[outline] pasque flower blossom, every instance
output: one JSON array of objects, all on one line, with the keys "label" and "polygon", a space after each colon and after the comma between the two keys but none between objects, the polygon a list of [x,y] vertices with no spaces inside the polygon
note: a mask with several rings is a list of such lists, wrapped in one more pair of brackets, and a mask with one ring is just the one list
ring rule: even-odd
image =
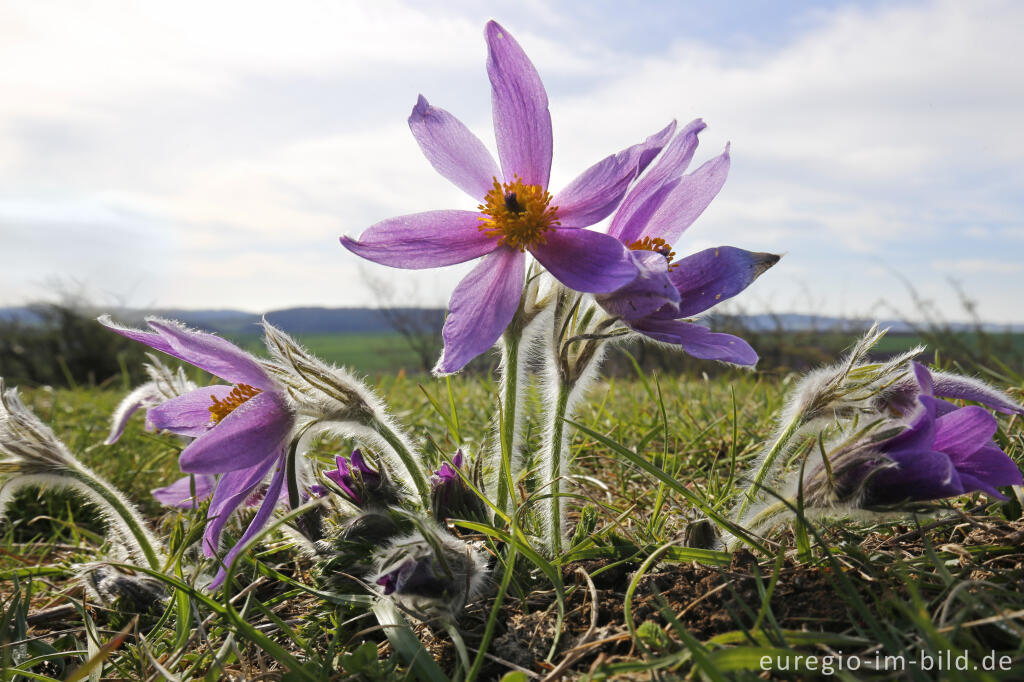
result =
[{"label": "pasque flower blossom", "polygon": [[434,517],[440,523],[444,523],[447,518],[452,517],[473,520],[485,520],[487,511],[481,499],[466,484],[460,474],[466,463],[463,452],[460,448],[454,456],[451,463],[445,462],[431,476],[431,494]]},{"label": "pasque flower blossom", "polygon": [[[229,564],[241,546],[265,526],[280,498],[285,476],[284,460],[295,423],[295,417],[284,392],[255,358],[228,341],[215,335],[191,330],[175,322],[154,318],[146,318],[151,332],[120,327],[105,316],[99,320],[115,332],[189,363],[232,384],[199,388],[149,409],[148,418],[154,427],[195,439],[180,453],[179,466],[183,471],[198,474],[222,474],[216,485],[209,507],[203,545],[206,556],[215,556],[221,533],[232,513],[272,474],[265,496],[251,523],[237,543],[222,560],[223,565]],[[222,569],[210,588],[218,586],[225,576]]]},{"label": "pasque flower blossom", "polygon": [[744,365],[757,364],[757,354],[745,341],[732,335],[710,332],[707,328],[685,319],[694,316],[739,293],[779,260],[779,255],[756,253],[728,246],[711,248],[677,260],[671,246],[706,208],[724,184],[730,165],[729,150],[707,162],[692,173],[684,175],[697,147],[699,133],[706,125],[698,119],[685,126],[665,148],[660,157],[628,193],[612,219],[608,233],[629,248],[640,273],[634,281],[610,294],[597,296],[599,303],[611,314],[620,318],[634,330],[656,340],[680,346],[691,356]]},{"label": "pasque flower blossom", "polygon": [[383,468],[375,469],[368,465],[360,450],[356,449],[351,453],[350,461],[342,455],[335,456],[336,468],[322,472],[325,477],[336,485],[353,504],[364,509],[373,505],[388,505],[398,501],[399,496]]},{"label": "pasque flower blossom", "polygon": [[537,71],[520,46],[505,29],[491,20],[485,30],[489,53],[487,68],[492,88],[493,119],[501,170],[481,142],[460,120],[420,97],[408,121],[413,134],[433,168],[479,202],[478,211],[442,210],[390,218],[370,227],[357,240],[342,236],[341,244],[358,255],[381,264],[408,269],[434,268],[482,258],[481,262],[455,287],[443,331],[445,350],[435,370],[441,373],[456,372],[496,342],[516,314],[524,281],[526,250],[565,286],[587,293],[611,292],[634,280],[639,271],[620,242],[603,234],[582,229],[608,217],[622,199],[629,184],[666,143],[668,130],[596,163],[554,196],[548,190],[552,153],[552,131],[547,96]]},{"label": "pasque flower blossom", "polygon": [[835,479],[839,497],[849,496],[856,490],[860,507],[870,508],[910,501],[929,501],[980,490],[997,499],[1006,499],[995,487],[1024,484],[1020,469],[992,440],[997,428],[996,419],[983,408],[975,406],[959,407],[934,397],[934,380],[928,368],[914,362],[914,375],[919,385],[918,408],[905,430],[864,453],[856,453]]}]

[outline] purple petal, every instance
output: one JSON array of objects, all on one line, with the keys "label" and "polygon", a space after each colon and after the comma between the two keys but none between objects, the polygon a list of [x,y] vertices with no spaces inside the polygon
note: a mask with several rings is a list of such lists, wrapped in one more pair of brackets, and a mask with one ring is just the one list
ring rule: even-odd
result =
[{"label": "purple petal", "polygon": [[679,260],[668,275],[678,291],[680,297],[678,317],[687,317],[701,313],[715,305],[740,293],[781,258],[777,255],[766,253],[751,252],[728,246],[721,246],[696,253]]},{"label": "purple petal", "polygon": [[959,409],[936,419],[936,432],[933,448],[946,453],[952,458],[964,459],[969,457],[979,449],[990,442],[998,427],[995,418],[981,407],[971,406]]},{"label": "purple petal", "polygon": [[660,310],[666,310],[665,314],[673,319],[678,317],[679,292],[670,280],[667,261],[661,254],[649,251],[631,251],[630,254],[640,273],[637,278],[627,285],[610,294],[596,296],[598,302],[609,314],[628,320],[640,320]]},{"label": "purple petal", "polygon": [[154,428],[166,430],[179,435],[191,437],[200,437],[208,431],[212,416],[209,408],[213,405],[213,397],[222,400],[233,390],[233,386],[215,385],[197,389],[178,397],[172,399],[148,410],[148,419]]},{"label": "purple petal", "polygon": [[434,473],[441,481],[446,482],[454,481],[459,478],[457,471],[448,462],[444,462],[439,469]]},{"label": "purple petal", "polygon": [[681,346],[686,353],[697,358],[724,362],[746,366],[756,365],[758,358],[757,354],[747,342],[740,338],[729,334],[715,333],[700,325],[679,320],[664,320],[648,318],[632,325],[636,331],[663,342]]},{"label": "purple petal", "polygon": [[179,465],[183,471],[198,473],[222,473],[251,467],[274,455],[282,448],[290,433],[293,423],[293,417],[282,397],[274,392],[263,392],[244,402],[229,414],[219,423],[193,442],[180,454]]},{"label": "purple petal", "polygon": [[919,406],[910,419],[909,428],[883,443],[882,449],[886,452],[929,450],[933,447],[937,407],[942,402],[928,396],[919,396],[918,401]]},{"label": "purple petal", "polygon": [[912,363],[912,368],[921,394],[929,396],[934,396],[934,381],[932,375],[926,366],[916,361]]},{"label": "purple petal", "polygon": [[358,241],[343,236],[340,241],[344,247],[365,259],[388,266],[406,269],[419,269],[439,267],[465,262],[489,253],[497,247],[497,241],[479,229],[481,214],[476,212],[452,210],[439,210],[391,218],[380,222],[365,230]]},{"label": "purple petal", "polygon": [[368,465],[363,457],[360,449],[354,449],[351,455],[351,462],[354,468],[358,469],[361,475],[373,474],[375,475],[378,473]]},{"label": "purple petal", "polygon": [[190,330],[174,322],[153,318],[147,318],[147,323],[161,335],[178,355],[188,362],[210,373],[234,384],[243,383],[262,390],[266,390],[273,387],[273,383],[254,357],[223,338],[212,334]]},{"label": "purple petal", "polygon": [[149,382],[138,387],[126,396],[117,406],[111,419],[111,431],[104,443],[108,445],[115,443],[121,436],[130,418],[139,407],[154,396],[155,390],[153,383]]},{"label": "purple petal", "polygon": [[499,157],[505,182],[510,182],[516,174],[528,185],[548,186],[552,155],[552,131],[547,95],[538,73],[520,46],[505,29],[491,20],[484,29],[488,47],[487,69],[492,87],[492,105],[494,125]]},{"label": "purple petal", "polygon": [[627,249],[615,239],[605,234],[582,229],[555,229],[545,234],[547,242],[531,247],[531,253],[553,276],[569,288],[586,293],[609,293],[629,284],[639,275],[639,271]]},{"label": "purple petal", "polygon": [[676,130],[677,125],[674,119],[670,124],[660,131],[649,137],[641,144],[643,148],[640,155],[638,166],[638,175],[642,174],[653,160],[657,157],[670,141]]},{"label": "purple petal", "polygon": [[421,94],[409,119],[409,126],[423,153],[434,168],[443,176],[475,199],[480,200],[488,193],[494,180],[499,177],[500,172],[494,160],[481,141],[460,121],[445,110],[431,106]]},{"label": "purple petal", "polygon": [[690,162],[698,144],[698,133],[706,127],[702,120],[697,119],[686,126],[668,145],[658,160],[627,195],[612,220],[608,233],[627,244],[631,243],[639,239],[648,220],[669,194]]},{"label": "purple petal", "polygon": [[222,559],[222,568],[207,589],[214,590],[221,584],[226,576],[226,569],[242,550],[244,545],[261,531],[270,519],[274,509],[280,499],[285,475],[285,468],[282,464],[274,474],[262,504],[244,533],[238,541]]},{"label": "purple petal", "polygon": [[96,319],[103,325],[109,329],[120,335],[130,339],[144,344],[152,348],[179,359],[186,360],[183,356],[173,348],[170,342],[159,334],[151,332],[124,327],[113,322],[109,315],[103,315]]},{"label": "purple petal", "polygon": [[865,502],[865,506],[889,505],[909,500],[916,501],[934,500],[962,494],[965,490],[957,472],[949,458],[939,452],[921,450],[896,453],[888,455],[899,466],[881,470],[871,479],[867,487]]},{"label": "purple petal", "polygon": [[660,150],[675,124],[671,125],[641,143],[630,147],[606,158],[589,168],[553,197],[552,204],[558,208],[557,212],[561,226],[581,228],[592,225],[604,219],[618,206],[630,184],[642,169]]},{"label": "purple petal", "polygon": [[[1001,499],[1006,499],[993,488],[999,486],[1024,485],[1024,479],[1019,468],[1003,451],[993,444],[988,444],[979,449],[967,458],[950,457],[960,475],[966,490],[982,490]],[[976,487],[980,482],[983,486]]]},{"label": "purple petal", "polygon": [[339,475],[346,477],[351,477],[348,460],[344,455],[336,455],[335,460]]},{"label": "purple petal", "polygon": [[460,447],[457,451],[453,458],[453,463],[455,467],[461,469],[463,465],[464,461],[464,456],[462,451]]},{"label": "purple petal", "polygon": [[[200,501],[205,499],[213,493],[216,480],[214,476],[201,474],[199,475],[182,477],[170,485],[150,491],[158,501],[165,506],[184,509],[195,509]],[[195,497],[192,496],[193,479],[194,479]]]},{"label": "purple petal", "polygon": [[675,243],[685,230],[699,217],[722,188],[727,177],[730,164],[728,145],[722,155],[705,163],[693,173],[682,177],[652,214],[638,237],[660,237],[670,244]]},{"label": "purple petal", "polygon": [[278,457],[267,458],[251,468],[228,472],[222,476],[217,485],[207,512],[207,525],[204,533],[203,548],[205,556],[210,557],[215,556],[221,533],[233,512],[246,501],[255,489],[261,484],[267,473],[283,455],[283,450]]},{"label": "purple petal", "polygon": [[944,372],[937,371],[933,373],[935,395],[941,397],[966,400],[981,403],[999,412],[1006,414],[1019,414],[1024,415],[1024,407],[1017,403],[1000,391],[977,379]]},{"label": "purple petal", "polygon": [[335,459],[337,468],[333,470],[324,471],[324,475],[333,482],[347,494],[357,504],[361,504],[361,498],[351,485],[352,479],[350,468],[347,459],[341,455],[336,455]]},{"label": "purple petal", "polygon": [[510,248],[500,248],[487,256],[460,282],[451,296],[448,315],[443,328],[444,350],[435,371],[440,374],[449,374],[461,370],[468,362],[494,345],[512,319],[519,304],[525,273],[525,256],[520,252]]}]

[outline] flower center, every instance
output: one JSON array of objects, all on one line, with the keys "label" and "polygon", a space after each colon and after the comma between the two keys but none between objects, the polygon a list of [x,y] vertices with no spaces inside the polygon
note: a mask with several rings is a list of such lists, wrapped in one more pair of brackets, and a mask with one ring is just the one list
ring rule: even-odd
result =
[{"label": "flower center", "polygon": [[655,252],[663,256],[668,264],[668,269],[670,270],[676,267],[679,263],[673,263],[673,259],[675,254],[670,245],[663,239],[659,237],[645,237],[641,239],[633,242],[628,245],[629,250],[639,250]]},{"label": "flower center", "polygon": [[216,424],[223,420],[226,416],[236,409],[245,402],[259,394],[261,390],[246,384],[242,383],[235,386],[231,391],[223,400],[219,400],[216,396],[212,396],[213,404],[208,408],[211,415],[211,423]]},{"label": "flower center", "polygon": [[545,233],[559,225],[556,206],[550,206],[552,196],[539,185],[527,185],[516,175],[513,182],[502,184],[495,178],[491,189],[478,209],[486,215],[480,217],[479,229],[489,236],[498,238],[499,245],[511,247],[523,251],[533,246],[546,243]]}]

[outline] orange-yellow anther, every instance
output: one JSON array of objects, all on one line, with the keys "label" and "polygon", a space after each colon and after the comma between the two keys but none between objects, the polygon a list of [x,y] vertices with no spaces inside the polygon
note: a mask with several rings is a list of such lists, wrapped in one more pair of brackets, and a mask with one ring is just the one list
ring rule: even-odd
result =
[{"label": "orange-yellow anther", "polygon": [[526,185],[516,175],[513,182],[502,184],[495,178],[491,189],[478,209],[483,213],[479,229],[489,236],[497,237],[500,245],[506,245],[523,251],[532,246],[546,243],[545,233],[559,225],[556,206],[550,206],[552,196],[539,185]]},{"label": "orange-yellow anther", "polygon": [[261,393],[261,390],[246,384],[242,383],[235,386],[223,400],[219,400],[216,396],[212,396],[213,403],[209,408],[211,415],[211,423],[216,424],[218,423],[239,406],[253,397]]},{"label": "orange-yellow anther", "polygon": [[640,250],[656,252],[664,257],[667,261],[669,270],[674,268],[679,264],[672,262],[675,254],[670,245],[663,239],[659,237],[645,237],[641,239],[633,242],[628,245],[629,250]]}]

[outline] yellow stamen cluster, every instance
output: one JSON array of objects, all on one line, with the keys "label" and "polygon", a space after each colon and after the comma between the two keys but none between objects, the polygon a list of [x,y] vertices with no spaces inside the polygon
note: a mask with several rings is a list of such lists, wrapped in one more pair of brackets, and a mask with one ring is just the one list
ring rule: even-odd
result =
[{"label": "yellow stamen cluster", "polygon": [[508,246],[523,251],[532,246],[546,243],[545,233],[559,225],[556,206],[550,206],[552,196],[539,185],[527,185],[516,175],[513,182],[502,184],[495,178],[491,189],[478,209],[486,215],[481,217],[479,229],[489,236],[498,237],[499,245]]},{"label": "yellow stamen cluster", "polygon": [[679,264],[672,262],[675,254],[670,245],[663,239],[659,237],[645,237],[641,239],[633,242],[628,245],[629,250],[640,250],[656,252],[663,256],[667,260],[669,270],[674,268]]},{"label": "yellow stamen cluster", "polygon": [[261,393],[261,390],[246,384],[241,383],[233,387],[232,391],[220,401],[216,396],[212,396],[213,403],[209,408],[211,415],[211,421],[214,425],[218,423],[239,406],[253,397]]}]

